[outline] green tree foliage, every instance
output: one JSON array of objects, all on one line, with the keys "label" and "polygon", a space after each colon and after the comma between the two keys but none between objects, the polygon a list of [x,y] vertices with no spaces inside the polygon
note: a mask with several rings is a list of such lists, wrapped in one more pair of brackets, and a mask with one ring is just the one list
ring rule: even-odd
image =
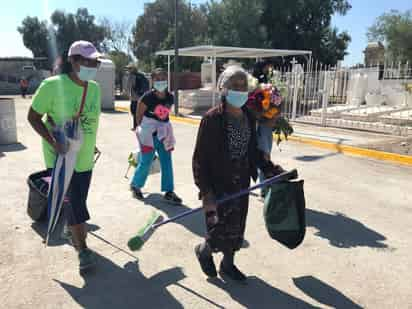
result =
[{"label": "green tree foliage", "polygon": [[[340,32],[335,28],[331,27],[331,19],[334,14],[346,14],[351,7],[347,0],[243,0],[210,0],[205,4],[198,7],[190,7],[187,1],[179,0],[181,39],[178,46],[185,47],[200,44],[207,44],[246,47],[311,50],[315,58],[325,64],[334,65],[345,56],[350,37],[346,32]],[[138,17],[133,30],[133,51],[137,58],[146,62],[152,61],[155,52],[161,49],[173,47],[174,35],[174,1],[164,0],[158,0],[146,5],[144,14]]]},{"label": "green tree foliage", "polygon": [[59,51],[64,51],[68,49],[73,41],[80,40],[86,40],[92,42],[96,47],[100,47],[105,38],[105,30],[101,25],[96,24],[94,16],[90,14],[86,8],[79,8],[75,14],[65,12],[57,10],[52,14],[51,19],[54,31],[55,31],[56,39]]},{"label": "green tree foliage", "polygon": [[[325,64],[333,65],[345,56],[350,37],[346,32],[341,32],[331,26],[331,19],[334,14],[346,14],[351,7],[347,0],[219,0],[210,0],[205,4],[193,7],[188,0],[178,0],[179,10],[180,47],[207,44],[263,48],[312,50],[314,57]],[[119,51],[126,53],[130,47],[143,68],[166,64],[164,57],[154,57],[155,51],[174,48],[174,1],[166,0],[156,0],[145,5],[144,13],[136,19],[130,39],[122,25],[112,23],[106,19],[100,24],[96,23],[95,18],[85,9],[80,9],[74,14],[57,11],[52,14],[51,25],[32,17],[27,17],[18,29],[23,36],[24,44],[37,56],[49,55],[50,43],[55,36],[59,52],[67,49],[73,40],[84,39],[91,41],[106,52]],[[411,42],[407,29],[410,21],[410,14],[402,17],[395,30],[386,31],[387,27],[380,23],[374,26],[370,33],[383,35],[395,55],[401,55],[400,50],[409,50],[405,42]],[[182,58],[182,68],[196,68],[201,60],[193,58]],[[401,39],[392,39],[394,31],[402,34]]]},{"label": "green tree foliage", "polygon": [[263,1],[235,0],[228,0],[216,1],[212,0],[206,5],[206,9],[208,20],[209,29],[208,34],[209,41],[216,45],[243,47],[266,47],[267,44],[266,39],[267,35],[265,27],[261,23],[261,19],[263,12]]},{"label": "green tree foliage", "polygon": [[115,67],[116,85],[120,85],[119,86],[122,91],[123,87],[123,83],[124,69],[132,60],[130,56],[124,52],[114,50],[116,51],[113,51],[109,52],[109,56],[113,63],[114,63]]},{"label": "green tree foliage", "polygon": [[41,21],[36,17],[27,17],[22,21],[22,25],[16,30],[22,35],[23,43],[28,49],[32,51],[34,57],[48,57],[49,41],[49,36],[47,28],[47,24],[45,21]]},{"label": "green tree foliage", "polygon": [[266,27],[268,44],[273,48],[278,49],[299,49],[312,50],[314,58],[325,64],[335,65],[338,60],[343,60],[348,45],[350,41],[350,37],[346,32],[338,33],[337,29],[331,27],[331,19],[334,14],[338,14],[345,15],[351,7],[347,0],[279,0],[275,1],[269,0],[263,0],[263,11],[261,23]]},{"label": "green tree foliage", "polygon": [[412,62],[412,10],[410,10],[405,12],[393,11],[384,14],[377,18],[374,24],[368,29],[368,39],[371,41],[381,41],[386,45],[387,51],[386,55],[389,61],[407,61]]},{"label": "green tree foliage", "polygon": [[27,17],[23,20],[22,25],[17,29],[22,35],[24,45],[33,52],[34,56],[48,56],[52,64],[54,58],[68,50],[72,42],[78,40],[87,40],[92,42],[95,46],[100,47],[105,38],[105,28],[97,24],[93,15],[89,14],[88,10],[84,8],[79,8],[75,14],[71,13],[66,13],[62,11],[58,10],[53,13],[51,17],[51,25],[46,21],[41,21],[36,17]]},{"label": "green tree foliage", "polygon": [[[132,36],[131,45],[135,56],[147,67],[147,64],[156,65],[164,65],[165,59],[159,57],[155,60],[153,56],[155,52],[164,49],[170,49],[174,48],[174,25],[175,21],[174,14],[174,1],[166,0],[158,0],[154,2],[146,4],[144,14],[138,17],[132,31]],[[179,0],[179,23],[180,33],[179,46],[184,47],[196,45],[204,43],[207,32],[207,19],[203,7],[191,6],[186,0]],[[181,60],[183,68],[188,68],[195,64],[198,65],[200,59],[194,59],[186,58]]]},{"label": "green tree foliage", "polygon": [[104,51],[120,51],[124,52],[128,54],[130,49],[131,29],[131,22],[126,20],[120,21],[114,21],[108,18],[101,18],[100,24],[105,30],[105,38],[102,45]]}]

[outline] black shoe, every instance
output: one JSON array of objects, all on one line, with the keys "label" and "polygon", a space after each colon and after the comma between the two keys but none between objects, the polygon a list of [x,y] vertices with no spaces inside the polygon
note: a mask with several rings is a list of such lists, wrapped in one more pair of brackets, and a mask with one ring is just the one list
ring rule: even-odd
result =
[{"label": "black shoe", "polygon": [[229,266],[227,266],[223,263],[220,264],[219,274],[224,280],[226,276],[227,277],[232,280],[235,281],[243,282],[246,281],[247,277],[233,264]]},{"label": "black shoe", "polygon": [[175,204],[182,204],[182,199],[177,196],[174,192],[166,192],[164,196],[164,199],[168,202]]},{"label": "black shoe", "polygon": [[200,264],[201,268],[205,275],[209,277],[210,278],[216,278],[217,274],[216,267],[213,260],[213,256],[211,254],[209,255],[202,253],[200,248],[202,244],[200,244],[195,247],[195,253]]},{"label": "black shoe", "polygon": [[80,273],[84,272],[92,268],[96,265],[96,256],[94,252],[87,248],[82,250],[78,253],[79,263],[79,269]]},{"label": "black shoe", "polygon": [[132,186],[131,185],[130,189],[132,192],[134,198],[140,200],[144,200],[144,197],[140,189],[136,188]]},{"label": "black shoe", "polygon": [[260,197],[264,199],[265,199],[266,195],[268,192],[268,190],[262,190],[260,193]]}]

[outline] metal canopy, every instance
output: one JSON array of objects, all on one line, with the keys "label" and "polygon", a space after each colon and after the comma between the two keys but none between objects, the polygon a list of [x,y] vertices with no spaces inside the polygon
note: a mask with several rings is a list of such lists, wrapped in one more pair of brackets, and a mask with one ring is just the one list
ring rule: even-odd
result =
[{"label": "metal canopy", "polygon": [[[179,56],[188,57],[210,57],[212,61],[212,74],[213,96],[213,105],[215,105],[216,77],[216,58],[247,58],[252,59],[265,58],[280,57],[304,55],[311,57],[312,52],[303,50],[291,50],[269,49],[248,48],[207,45],[198,46],[183,48],[179,48]],[[165,50],[156,52],[156,55],[167,56],[168,60],[168,83],[170,86],[170,70],[171,56],[175,56],[175,50]]]},{"label": "metal canopy", "polygon": [[[247,48],[222,46],[204,45],[197,46],[184,48],[179,48],[179,56],[196,57],[204,57],[227,58],[257,58],[280,57],[291,56],[306,55],[310,55],[313,53],[311,51],[299,50],[291,50],[269,49]],[[156,55],[170,56],[174,56],[174,50],[165,50],[156,52]]]}]

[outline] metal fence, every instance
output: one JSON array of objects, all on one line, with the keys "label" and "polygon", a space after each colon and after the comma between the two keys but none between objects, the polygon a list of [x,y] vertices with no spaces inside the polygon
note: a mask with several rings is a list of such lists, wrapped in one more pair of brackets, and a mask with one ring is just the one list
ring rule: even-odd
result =
[{"label": "metal fence", "polygon": [[401,135],[412,135],[412,68],[408,63],[395,65],[384,65],[367,68],[335,68],[323,66],[316,63],[311,63],[304,67],[295,65],[292,69],[286,70],[279,69],[275,71],[276,77],[287,89],[283,114],[293,121],[310,123],[320,125],[356,129]]}]

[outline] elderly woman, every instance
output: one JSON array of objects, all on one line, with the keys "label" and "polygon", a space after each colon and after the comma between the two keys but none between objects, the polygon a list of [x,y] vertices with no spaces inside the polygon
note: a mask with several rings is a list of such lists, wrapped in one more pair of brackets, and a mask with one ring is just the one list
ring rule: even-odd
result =
[{"label": "elderly woman", "polygon": [[219,275],[238,281],[244,281],[247,277],[234,265],[234,255],[241,247],[244,237],[249,198],[248,196],[241,197],[222,204],[217,205],[216,201],[226,195],[232,194],[249,187],[251,178],[256,180],[258,167],[269,177],[279,173],[280,167],[274,165],[264,157],[257,147],[255,121],[245,106],[248,96],[247,74],[240,66],[229,66],[221,75],[218,82],[218,86],[221,92],[221,101],[219,105],[208,112],[203,118],[199,128],[193,159],[193,171],[195,182],[199,189],[203,205],[207,230],[206,241],[196,246],[195,252],[204,273],[209,277],[216,277],[217,273],[212,254],[220,251],[225,255],[220,265]]}]

